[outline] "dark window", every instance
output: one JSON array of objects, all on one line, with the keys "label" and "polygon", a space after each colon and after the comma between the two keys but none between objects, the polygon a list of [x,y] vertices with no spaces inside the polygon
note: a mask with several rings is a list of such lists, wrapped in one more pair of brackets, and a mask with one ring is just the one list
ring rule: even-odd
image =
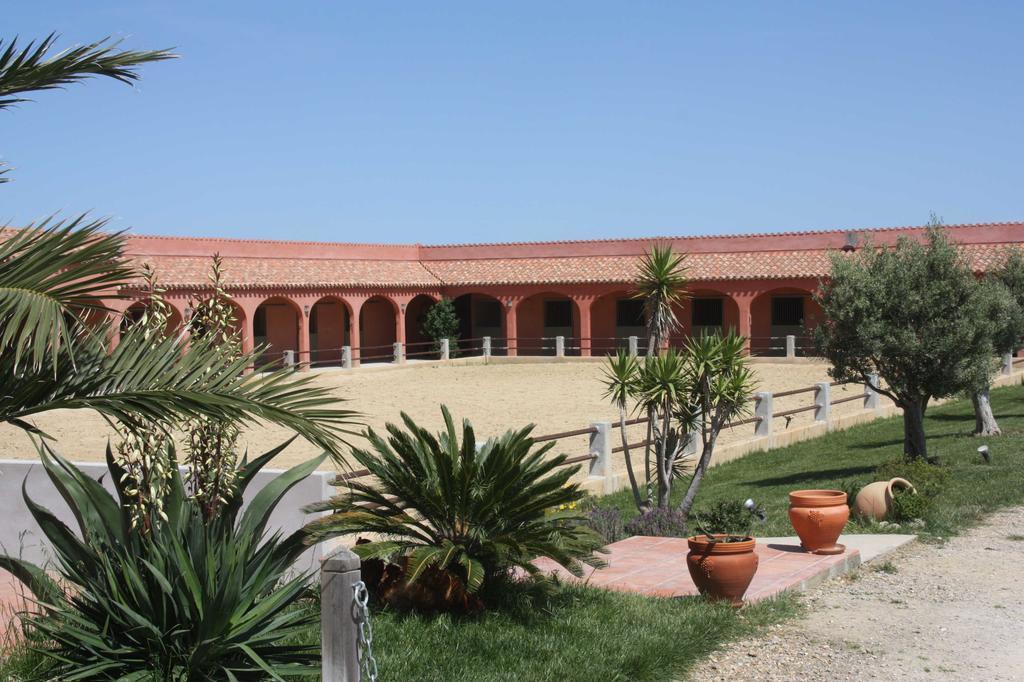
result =
[{"label": "dark window", "polygon": [[692,302],[692,325],[696,327],[711,326],[723,326],[723,300],[719,298],[713,299],[694,299]]},{"label": "dark window", "polygon": [[772,299],[772,326],[801,326],[804,322],[804,297],[776,297]]},{"label": "dark window", "polygon": [[616,306],[616,325],[620,327],[642,327],[645,323],[643,304],[643,300],[637,299],[626,299],[617,301]]},{"label": "dark window", "polygon": [[486,300],[480,302],[477,307],[476,312],[477,313],[475,322],[478,327],[489,328],[497,328],[501,327],[502,309],[501,302],[494,300]]},{"label": "dark window", "polygon": [[573,326],[572,309],[572,302],[569,300],[552,300],[544,302],[544,326],[554,328],[567,328]]},{"label": "dark window", "polygon": [[320,310],[320,305],[314,305],[310,310],[310,314],[309,331],[312,336],[318,333],[318,318]]},{"label": "dark window", "polygon": [[257,337],[266,337],[267,333],[267,327],[266,308],[262,306],[256,310],[253,320],[254,336]]}]

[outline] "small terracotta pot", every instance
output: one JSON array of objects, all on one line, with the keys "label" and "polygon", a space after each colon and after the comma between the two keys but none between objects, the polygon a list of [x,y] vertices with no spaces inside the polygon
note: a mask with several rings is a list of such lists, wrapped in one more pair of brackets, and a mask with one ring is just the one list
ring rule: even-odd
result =
[{"label": "small terracotta pot", "polygon": [[856,496],[853,507],[856,514],[861,517],[877,521],[885,520],[890,513],[893,498],[896,491],[901,490],[907,490],[911,492],[916,492],[914,486],[908,481],[902,478],[893,478],[887,482],[885,481],[873,482],[863,487]]},{"label": "small terracotta pot", "polygon": [[[756,541],[752,538],[737,542],[714,542],[705,535],[688,537],[689,552],[687,556],[687,565],[691,576],[700,593],[710,599],[727,601],[734,607],[742,606],[743,602],[742,598],[753,578],[758,566],[758,557],[755,551]],[[723,534],[715,534],[713,538],[725,538]]]},{"label": "small terracotta pot", "polygon": [[845,546],[836,543],[849,517],[846,493],[838,490],[801,490],[789,493],[790,504],[789,517],[804,549],[815,554],[842,554],[845,550]]}]

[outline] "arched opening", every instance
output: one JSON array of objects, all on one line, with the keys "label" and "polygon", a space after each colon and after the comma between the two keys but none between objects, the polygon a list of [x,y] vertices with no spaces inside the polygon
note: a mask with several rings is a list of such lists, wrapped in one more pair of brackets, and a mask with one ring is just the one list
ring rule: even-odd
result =
[{"label": "arched opening", "polygon": [[340,299],[333,297],[324,297],[316,302],[309,310],[310,367],[319,367],[340,366],[342,362],[342,347],[350,345],[351,323],[351,316],[348,305]]},{"label": "arched opening", "polygon": [[461,341],[458,353],[465,355],[478,355],[482,353],[482,337],[492,337],[492,355],[504,355],[506,351],[504,308],[500,300],[486,294],[476,293],[468,293],[455,298],[453,302],[460,323],[459,336]]},{"label": "arched opening", "polygon": [[382,296],[375,296],[364,303],[360,310],[360,342],[359,359],[361,363],[374,362],[390,362],[393,358],[393,345],[397,339],[397,306],[389,299]]},{"label": "arched opening", "polygon": [[726,334],[730,332],[738,332],[739,324],[739,307],[735,300],[726,294],[710,289],[695,289],[689,292],[687,299],[675,310],[679,326],[670,341],[675,346],[684,345],[688,338],[709,334]]},{"label": "arched opening", "polygon": [[[138,301],[125,310],[121,318],[119,326],[119,331],[122,336],[130,330],[130,329],[141,321],[147,310],[149,304],[145,301]],[[170,310],[164,333],[168,335],[172,334],[179,330],[182,324],[182,316],[173,306],[169,306]]]},{"label": "arched opening", "polygon": [[796,355],[801,356],[813,354],[813,331],[822,318],[822,309],[813,299],[809,290],[793,287],[784,287],[765,292],[754,299],[751,304],[751,353],[755,355],[784,356],[786,351],[786,336],[791,335],[796,336]]},{"label": "arched opening", "polygon": [[433,341],[423,330],[427,312],[436,301],[431,295],[421,294],[414,297],[405,307],[405,332],[406,356],[412,358],[436,358]]},{"label": "arched opening", "polygon": [[635,298],[628,291],[612,292],[597,299],[591,305],[591,318],[592,354],[597,356],[614,353],[621,348],[627,348],[629,336],[637,336],[639,345],[643,346],[646,334],[643,300]]},{"label": "arched opening", "polygon": [[565,355],[579,355],[580,339],[580,317],[575,302],[565,294],[551,293],[542,293],[524,299],[516,309],[519,355],[556,355],[556,336],[565,337]]},{"label": "arched opening", "polygon": [[[282,297],[273,297],[260,304],[256,309],[253,320],[254,346],[267,346],[255,362],[257,369],[283,366],[284,351],[298,351],[299,322],[301,314],[294,302]],[[295,357],[295,362],[303,362],[308,359]]]}]

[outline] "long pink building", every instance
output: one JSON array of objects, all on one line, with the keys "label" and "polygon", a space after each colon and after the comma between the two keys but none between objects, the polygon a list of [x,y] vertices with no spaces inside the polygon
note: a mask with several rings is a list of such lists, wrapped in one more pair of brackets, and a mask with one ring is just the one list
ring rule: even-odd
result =
[{"label": "long pink building", "polygon": [[[567,354],[602,354],[643,333],[642,309],[629,295],[639,256],[654,243],[668,243],[687,255],[691,296],[679,312],[681,337],[703,330],[732,329],[749,339],[751,353],[778,353],[787,334],[804,339],[821,317],[811,295],[829,272],[829,252],[861,249],[866,243],[889,245],[903,234],[920,238],[925,228],[912,227],[747,235],[448,245],[393,245],[136,236],[129,238],[129,256],[154,268],[180,321],[189,315],[189,300],[209,288],[211,255],[221,254],[246,349],[268,343],[267,361],[277,361],[291,350],[301,365],[340,365],[343,346],[352,347],[353,363],[393,360],[393,343],[402,341],[407,357],[426,357],[433,352],[420,327],[425,310],[442,296],[453,299],[462,325],[460,346],[465,353],[479,353],[482,338],[490,336],[493,354],[552,354],[556,336],[564,337]],[[977,273],[996,265],[1009,245],[1024,245],[1024,222],[948,226],[949,236],[963,246]],[[126,299],[113,303],[131,318],[144,292],[133,288]]]}]

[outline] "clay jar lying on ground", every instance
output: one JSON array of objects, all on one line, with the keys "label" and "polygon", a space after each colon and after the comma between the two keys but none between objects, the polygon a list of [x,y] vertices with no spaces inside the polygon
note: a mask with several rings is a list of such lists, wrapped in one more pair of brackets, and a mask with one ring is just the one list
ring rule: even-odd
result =
[{"label": "clay jar lying on ground", "polygon": [[734,607],[742,606],[742,598],[752,580],[758,565],[758,555],[754,552],[756,541],[751,538],[746,538],[741,541],[725,542],[726,535],[716,533],[710,537],[706,535],[688,537],[689,552],[687,556],[687,564],[691,577],[701,594],[711,599],[727,601]]},{"label": "clay jar lying on ground", "polygon": [[896,491],[905,490],[912,493],[916,492],[914,486],[904,478],[893,478],[888,481],[873,482],[863,487],[857,495],[853,506],[856,513],[860,517],[872,520],[879,521],[887,519],[891,511],[893,498]]},{"label": "clay jar lying on ground", "polygon": [[801,490],[789,493],[790,504],[789,517],[804,549],[817,554],[842,554],[845,550],[845,546],[836,543],[849,517],[846,493],[838,490]]}]

